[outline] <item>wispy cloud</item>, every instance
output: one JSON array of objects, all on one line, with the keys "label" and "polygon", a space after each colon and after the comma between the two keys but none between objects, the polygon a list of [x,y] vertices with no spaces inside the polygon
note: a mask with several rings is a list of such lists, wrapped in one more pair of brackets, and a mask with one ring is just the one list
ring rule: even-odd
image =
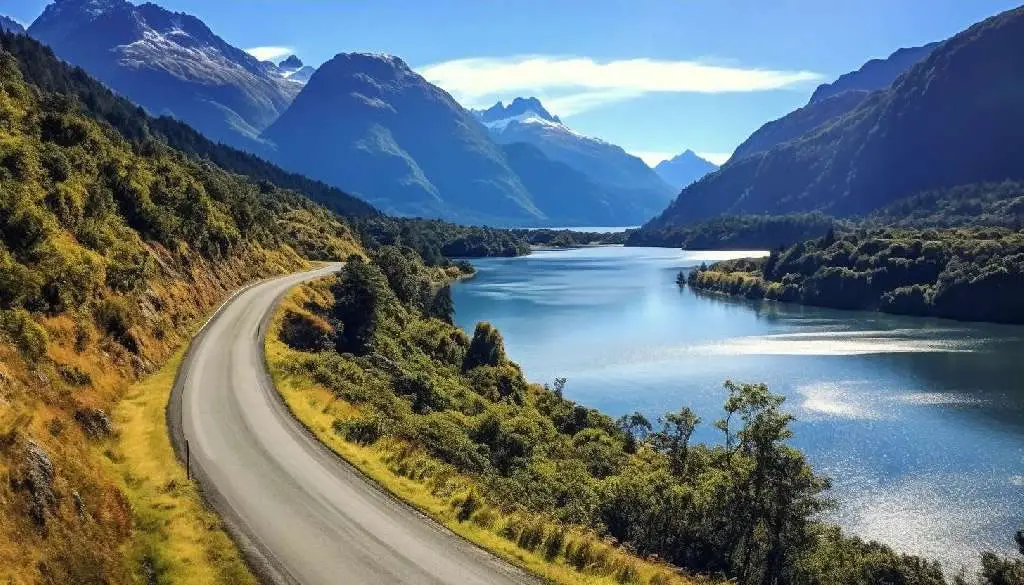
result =
[{"label": "wispy cloud", "polygon": [[428,65],[419,70],[424,77],[448,91],[467,107],[483,107],[498,99],[524,94],[536,95],[549,102],[552,111],[565,116],[595,108],[605,104],[631,99],[649,93],[720,93],[768,91],[803,85],[821,80],[823,75],[805,70],[782,70],[751,68],[702,60],[656,60],[643,58],[606,61],[600,62],[590,58],[540,55],[525,55],[502,58],[464,58]]},{"label": "wispy cloud", "polygon": [[293,53],[293,49],[291,47],[279,46],[261,46],[244,49],[245,51],[256,58],[261,61],[272,60],[284,57]]},{"label": "wispy cloud", "polygon": [[731,156],[732,152],[697,152],[696,154],[702,158],[717,165],[723,165]]}]

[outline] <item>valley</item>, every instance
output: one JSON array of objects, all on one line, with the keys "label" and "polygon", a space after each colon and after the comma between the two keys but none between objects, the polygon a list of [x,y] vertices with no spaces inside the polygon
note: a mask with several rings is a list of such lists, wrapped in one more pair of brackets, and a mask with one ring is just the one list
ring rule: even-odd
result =
[{"label": "valley", "polygon": [[264,3],[241,10],[223,3],[109,0],[13,1],[0,16],[0,581],[10,585],[498,583],[577,585],[1024,585],[1024,393],[1024,222],[1023,7],[996,0],[933,6],[911,0],[880,15],[846,0],[763,11],[749,0],[723,5],[654,0],[643,10],[599,0],[582,12],[554,2],[540,13],[463,0],[435,9],[380,3]]}]

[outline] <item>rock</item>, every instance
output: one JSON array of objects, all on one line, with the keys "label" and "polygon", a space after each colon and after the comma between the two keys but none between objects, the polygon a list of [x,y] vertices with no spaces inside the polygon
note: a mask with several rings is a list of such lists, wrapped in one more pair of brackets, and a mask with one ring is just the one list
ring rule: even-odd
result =
[{"label": "rock", "polygon": [[97,439],[109,436],[113,433],[113,426],[107,414],[101,409],[76,409],[74,416],[75,420],[82,428],[85,433],[92,439]]},{"label": "rock", "polygon": [[13,490],[27,492],[29,499],[29,516],[38,527],[45,529],[47,516],[58,507],[58,498],[53,488],[54,472],[53,465],[47,453],[35,441],[27,440],[26,447],[20,473],[12,477],[10,481]]},{"label": "rock", "polygon": [[82,499],[78,491],[77,490],[72,492],[72,497],[76,513],[80,519],[87,519],[89,516]]}]

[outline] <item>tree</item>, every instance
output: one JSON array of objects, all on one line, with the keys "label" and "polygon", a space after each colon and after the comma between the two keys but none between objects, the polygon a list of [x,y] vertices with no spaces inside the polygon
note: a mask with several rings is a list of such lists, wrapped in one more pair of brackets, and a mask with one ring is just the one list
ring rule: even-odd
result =
[{"label": "tree", "polygon": [[468,371],[479,366],[496,366],[507,360],[502,337],[499,331],[487,322],[478,322],[475,328],[474,334],[464,359],[462,369]]},{"label": "tree", "polygon": [[366,353],[372,341],[378,325],[382,293],[387,286],[384,276],[377,267],[364,261],[361,257],[352,255],[339,273],[336,283],[331,287],[336,301],[333,308],[333,317],[341,323],[337,331],[335,344],[338,351],[360,355]]},{"label": "tree", "polygon": [[426,311],[429,316],[439,319],[449,324],[453,324],[454,312],[454,307],[451,294],[451,289],[449,285],[445,285],[434,292]]},{"label": "tree", "polygon": [[693,432],[701,420],[689,407],[683,407],[677,412],[668,414],[661,420],[663,428],[652,436],[652,441],[656,447],[667,455],[671,472],[677,477],[681,477],[685,475],[688,453],[688,444]]},{"label": "tree", "polygon": [[637,442],[644,439],[652,431],[652,426],[648,419],[639,412],[634,411],[631,415],[622,415],[616,422],[616,427],[622,431],[626,436],[626,451],[633,454],[636,450]]}]

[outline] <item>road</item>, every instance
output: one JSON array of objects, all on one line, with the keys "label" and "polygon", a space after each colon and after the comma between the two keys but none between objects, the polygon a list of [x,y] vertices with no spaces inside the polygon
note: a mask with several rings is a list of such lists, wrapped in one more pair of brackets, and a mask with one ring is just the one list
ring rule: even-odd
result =
[{"label": "road", "polygon": [[535,579],[464,540],[388,494],[326,448],[292,417],[277,393],[264,365],[263,336],[277,302],[293,286],[339,269],[337,264],[313,271],[272,279],[244,289],[229,300],[198,334],[182,364],[168,408],[168,421],[176,451],[184,456],[184,440],[188,441],[192,471],[208,501],[220,514],[251,565],[264,582],[279,584],[485,584],[494,585],[537,583]]}]

